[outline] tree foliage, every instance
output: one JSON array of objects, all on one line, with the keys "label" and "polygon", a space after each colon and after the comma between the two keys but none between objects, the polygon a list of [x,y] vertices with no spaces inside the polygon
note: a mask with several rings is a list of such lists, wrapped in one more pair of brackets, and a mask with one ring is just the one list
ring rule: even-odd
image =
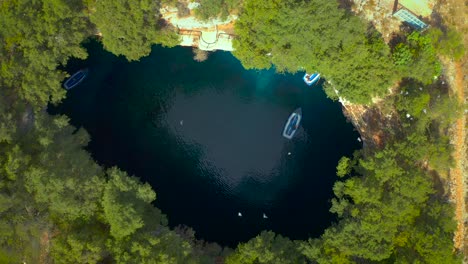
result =
[{"label": "tree foliage", "polygon": [[[45,247],[50,249],[50,262],[59,263],[212,263],[228,254],[218,246],[197,241],[191,231],[170,230],[164,215],[153,205],[156,195],[148,185],[116,168],[106,170],[97,165],[84,149],[90,138],[84,130],[71,127],[66,116],[49,116],[42,110],[49,101],[58,102],[65,94],[59,84],[66,75],[56,68],[65,64],[69,57],[85,58],[86,53],[79,44],[94,31],[88,15],[103,35],[103,44],[111,51],[134,61],[148,54],[152,44],[175,45],[178,40],[172,31],[159,24],[158,1],[141,0],[99,1],[59,0],[43,1],[5,0],[0,5],[0,55],[0,249],[0,263],[41,263]],[[403,85],[392,101],[401,126],[383,149],[376,151],[363,151],[351,158],[342,158],[337,167],[337,175],[345,178],[335,183],[331,211],[337,214],[339,221],[326,230],[321,238],[295,242],[269,231],[239,245],[234,252],[225,258],[225,263],[351,263],[356,262],[433,263],[459,263],[460,259],[452,251],[453,209],[435,189],[428,170],[445,171],[453,164],[447,129],[459,114],[457,101],[432,86],[427,86],[440,71],[437,53],[458,58],[463,52],[459,35],[450,30],[446,32],[431,30],[426,34],[412,33],[396,46],[391,57],[388,48],[375,31],[357,18],[338,8],[334,1],[306,0],[246,0],[236,27],[235,53],[246,68],[268,68],[274,65],[279,72],[303,70],[319,72],[328,79],[327,93],[332,97],[341,96],[354,102],[367,103],[374,96],[384,94],[395,74],[415,79]],[[214,1],[202,0],[199,12],[207,19],[223,16],[240,1],[234,0]],[[394,72],[388,58],[393,58]]]},{"label": "tree foliage", "polygon": [[343,177],[351,173],[352,167],[352,161],[350,158],[346,157],[342,157],[339,161],[337,167],[337,171],[336,175],[340,177]]},{"label": "tree foliage", "polygon": [[99,201],[104,181],[100,169],[82,148],[87,142],[87,135],[82,131],[73,136],[73,129],[67,125],[67,119],[63,117],[49,117],[43,113],[35,114],[34,126],[26,131],[17,131],[11,134],[12,141],[1,141],[0,155],[7,158],[0,158],[1,196],[9,205],[1,210],[1,221],[0,226],[7,227],[12,231],[2,232],[0,244],[3,251],[23,255],[23,260],[33,263],[38,262],[38,246],[33,246],[40,243],[40,239],[50,231],[54,223],[58,226],[69,227],[71,222],[84,221],[96,217],[100,206]]},{"label": "tree foliage", "polygon": [[1,59],[0,76],[0,86],[9,89],[8,93],[18,94],[21,98],[38,107],[46,105],[49,101],[56,102],[63,98],[65,94],[60,83],[65,76],[63,72],[56,70],[57,66],[66,63],[69,57],[86,58],[86,51],[79,45],[90,33],[90,23],[85,19],[84,6],[80,0],[65,1],[61,0],[41,1],[7,0],[2,2],[0,9],[0,55]]},{"label": "tree foliage", "polygon": [[460,60],[464,56],[465,52],[465,48],[463,44],[463,39],[461,34],[454,29],[450,28],[444,32],[438,28],[430,28],[428,31],[428,36],[431,40],[433,45],[438,53],[442,55],[448,56],[456,60]]},{"label": "tree foliage", "polygon": [[[110,226],[110,234],[116,239],[122,239],[132,234],[144,225],[143,216],[155,210],[150,204],[156,199],[156,195],[148,184],[142,185],[137,179],[128,177],[125,173],[120,171],[116,168],[112,168],[107,173],[110,178],[104,189],[103,200],[103,207],[105,218]],[[161,222],[161,215],[158,213],[152,215],[157,217],[151,220],[157,223]]]},{"label": "tree foliage", "polygon": [[242,1],[243,0],[200,0],[197,2],[201,5],[195,10],[196,17],[202,20],[206,20],[219,18],[223,20],[229,16],[231,10],[239,7]]},{"label": "tree foliage", "polygon": [[153,44],[160,44],[171,47],[177,45],[179,42],[178,36],[171,30],[162,26],[159,22],[159,6],[158,1],[146,0],[139,0],[135,1],[125,0],[117,1],[96,1],[94,8],[96,10],[91,13],[91,21],[96,24],[97,29],[103,36],[102,40],[105,48],[113,53],[117,55],[123,55],[129,60],[136,60],[149,54]]},{"label": "tree foliage", "polygon": [[[352,162],[343,157],[337,167],[338,175],[352,174],[352,176],[343,181],[336,182],[333,190],[336,196],[332,201],[331,212],[335,213],[341,218],[339,222],[326,230],[320,239],[310,239],[301,245],[302,253],[311,260],[320,263],[352,263],[355,259],[396,263],[459,263],[460,258],[452,252],[452,237],[455,229],[452,207],[441,193],[437,193],[433,185],[433,175],[438,173],[427,168],[443,172],[452,165],[450,144],[446,136],[447,130],[457,115],[457,105],[446,103],[453,100],[434,86],[428,86],[412,81],[402,85],[401,92],[395,94],[393,104],[400,117],[402,127],[382,150],[355,155]],[[448,121],[440,117],[446,114]]]},{"label": "tree foliage", "polygon": [[[191,242],[168,228],[166,217],[151,204],[157,196],[148,184],[142,184],[136,177],[131,177],[116,168],[112,168],[105,172],[93,161],[83,148],[88,142],[87,134],[68,125],[68,119],[62,116],[51,117],[42,112],[35,114],[35,124],[25,134],[12,128],[4,132],[10,136],[0,142],[0,259],[24,261],[38,264],[41,247],[37,246],[44,241],[44,237],[51,237],[51,256],[56,263],[100,263],[107,257],[118,263],[189,263],[198,259],[212,260],[215,256],[209,256],[199,253],[193,255]],[[0,116],[2,122],[4,117]]]},{"label": "tree foliage", "polygon": [[[454,228],[453,221],[450,215],[454,211],[446,203],[435,197],[432,185],[432,179],[427,176],[422,169],[412,165],[418,157],[414,155],[412,150],[404,152],[398,147],[390,146],[370,157],[361,160],[355,169],[365,176],[355,176],[343,182],[336,182],[334,191],[337,198],[333,199],[331,211],[336,213],[342,218],[337,224],[326,230],[320,240],[312,239],[302,244],[302,251],[309,259],[322,263],[352,263],[352,259],[358,258],[374,261],[380,261],[392,259],[398,263],[413,263],[418,259],[425,263],[432,258],[433,247],[442,246],[437,252],[439,260],[445,258],[450,262],[445,263],[457,263],[457,258],[450,249]],[[430,210],[443,210],[445,215],[435,218],[435,214]],[[438,263],[436,258],[429,263]],[[415,148],[412,143],[406,147]],[[432,232],[433,226],[437,232]],[[425,214],[430,213],[431,217]],[[432,208],[437,205],[437,209]]]},{"label": "tree foliage", "polygon": [[413,78],[425,84],[429,84],[441,74],[441,66],[437,56],[436,51],[429,36],[417,32],[413,32],[406,37],[406,41],[397,44],[393,52],[393,56],[394,62],[403,77]]},{"label": "tree foliage", "polygon": [[329,96],[336,98],[337,94],[345,99],[359,103],[368,103],[372,97],[384,94],[393,80],[392,64],[389,60],[390,51],[374,29],[368,28],[366,24],[357,17],[353,16],[338,8],[337,2],[321,0],[302,1],[256,0],[246,0],[239,18],[235,26],[237,38],[234,40],[235,56],[240,59],[245,68],[254,68],[261,69],[270,68],[273,64],[279,72],[289,71],[293,73],[299,70],[304,70],[308,72],[319,72],[330,82],[326,87],[326,91]]},{"label": "tree foliage", "polygon": [[239,244],[235,252],[227,258],[226,263],[229,264],[260,264],[264,263],[273,264],[286,264],[290,263],[293,264],[305,263],[305,261],[299,253],[295,244],[287,238],[277,235],[270,231],[265,231],[245,244]]}]

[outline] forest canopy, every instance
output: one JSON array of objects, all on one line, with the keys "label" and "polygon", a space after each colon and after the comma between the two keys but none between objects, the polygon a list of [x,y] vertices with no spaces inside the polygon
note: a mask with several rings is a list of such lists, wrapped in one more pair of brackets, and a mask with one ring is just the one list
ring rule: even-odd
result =
[{"label": "forest canopy", "polygon": [[129,60],[137,60],[142,57],[149,55],[152,44],[160,44],[171,47],[179,44],[179,38],[175,33],[160,23],[159,2],[151,0],[120,0],[116,1],[96,1],[91,8],[96,11],[91,13],[90,19],[97,26],[98,34],[102,34],[104,47],[108,50],[117,55],[123,55]]},{"label": "forest canopy", "polygon": [[199,7],[195,9],[195,13],[196,17],[202,20],[218,19],[218,18],[223,20],[226,19],[233,9],[238,8],[242,1],[243,0],[198,0]]},{"label": "forest canopy", "polygon": [[91,34],[91,25],[85,16],[83,3],[79,1],[43,1],[7,0],[1,2],[0,17],[0,44],[1,63],[0,74],[0,85],[7,90],[1,95],[13,95],[18,96],[36,106],[45,106],[49,101],[56,102],[64,98],[65,93],[60,84],[66,74],[57,70],[57,65],[64,65],[69,57],[84,58],[88,55],[80,43]]},{"label": "forest canopy", "polygon": [[318,0],[305,1],[285,0],[249,0],[244,3],[242,11],[235,27],[237,37],[234,41],[234,55],[240,59],[245,68],[265,69],[274,66],[278,72],[295,72],[302,70],[321,73],[329,82],[325,88],[328,95],[334,98],[338,95],[352,102],[361,103],[369,103],[372,97],[384,95],[389,87],[395,79],[395,75],[390,58],[390,50],[373,28],[369,27],[360,19],[338,8],[338,3],[334,1]]},{"label": "forest canopy", "polygon": [[[153,44],[172,46],[178,44],[178,35],[160,20],[159,1],[139,0],[98,1],[64,0],[3,0],[0,5],[0,226],[0,263],[219,263],[223,261],[228,264],[273,263],[461,263],[461,257],[453,251],[454,211],[441,189],[435,186],[434,175],[447,170],[453,165],[448,130],[459,114],[460,105],[448,93],[438,76],[442,70],[438,55],[459,59],[465,53],[459,34],[452,29],[445,31],[432,29],[427,32],[402,32],[399,41],[391,48],[385,44],[378,33],[364,21],[339,7],[335,1],[317,0],[201,0],[197,15],[203,19],[221,18],[234,8],[239,8],[239,19],[236,24],[235,54],[246,68],[275,68],[280,72],[320,72],[328,81],[325,90],[333,99],[339,96],[356,103],[370,104],[373,96],[383,97],[388,107],[385,114],[395,117],[395,125],[390,130],[384,146],[364,149],[340,160],[336,169],[340,180],[335,183],[331,210],[339,219],[319,237],[297,242],[267,230],[233,249],[197,240],[194,231],[187,227],[169,228],[166,216],[153,204],[157,196],[149,185],[117,168],[104,168],[98,165],[85,150],[90,138],[86,131],[72,127],[67,116],[50,116],[44,111],[48,103],[59,103],[66,95],[60,84],[67,75],[61,69],[71,57],[83,59],[88,55],[81,45],[88,38],[101,34],[103,47],[132,61],[148,55]],[[391,95],[387,95],[388,87],[405,78]]]}]

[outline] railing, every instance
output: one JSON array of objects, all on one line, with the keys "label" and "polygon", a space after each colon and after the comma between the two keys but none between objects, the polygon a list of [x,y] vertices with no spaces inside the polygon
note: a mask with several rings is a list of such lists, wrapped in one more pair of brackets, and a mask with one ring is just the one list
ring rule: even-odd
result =
[{"label": "railing", "polygon": [[194,36],[194,37],[198,38],[198,41],[203,43],[205,48],[208,49],[216,44],[221,36],[227,36],[229,40],[235,38],[235,35],[226,33],[224,32],[218,32],[217,25],[216,28],[216,37],[214,41],[210,42],[206,41],[203,37],[203,31],[197,30],[179,29],[181,28],[177,27],[177,34],[182,35]]}]

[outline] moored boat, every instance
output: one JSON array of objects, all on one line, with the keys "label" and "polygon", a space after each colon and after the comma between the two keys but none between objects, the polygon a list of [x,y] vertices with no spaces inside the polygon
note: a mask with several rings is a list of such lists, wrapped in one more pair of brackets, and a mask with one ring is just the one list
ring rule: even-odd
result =
[{"label": "moored boat", "polygon": [[303,78],[304,82],[308,85],[310,86],[315,83],[320,79],[320,75],[319,73],[315,73],[311,74],[306,73]]},{"label": "moored boat", "polygon": [[283,136],[288,139],[292,139],[294,135],[299,127],[302,116],[302,112],[301,108],[297,108],[289,117],[288,120],[285,125],[283,132]]},{"label": "moored boat", "polygon": [[73,88],[83,81],[86,77],[88,74],[88,69],[84,69],[80,70],[74,74],[68,79],[65,82],[63,86],[64,86],[64,88],[68,90]]}]

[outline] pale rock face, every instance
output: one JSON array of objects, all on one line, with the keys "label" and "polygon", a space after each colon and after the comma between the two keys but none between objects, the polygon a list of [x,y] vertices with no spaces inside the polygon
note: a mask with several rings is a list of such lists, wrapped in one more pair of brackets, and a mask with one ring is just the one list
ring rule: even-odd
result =
[{"label": "pale rock face", "polygon": [[233,36],[218,27],[226,28],[230,28],[232,32],[233,23],[238,17],[235,15],[230,15],[226,20],[214,19],[207,21],[201,21],[195,18],[192,11],[199,6],[199,3],[191,2],[186,6],[191,10],[191,14],[186,17],[178,17],[177,14],[178,8],[165,6],[159,10],[163,19],[167,20],[166,21],[179,29],[179,35],[181,35],[181,46],[188,46],[197,47],[202,50],[212,51],[213,50],[218,50],[233,51],[232,40]]},{"label": "pale rock face", "polygon": [[163,18],[169,21],[173,25],[182,29],[206,29],[208,30],[213,28],[216,26],[221,25],[228,24],[237,19],[237,16],[232,16],[234,15],[229,16],[227,20],[213,19],[209,21],[201,21],[192,16],[180,18],[178,18],[176,14],[168,16],[163,16]]},{"label": "pale rock face", "polygon": [[201,5],[197,2],[192,2],[188,4],[187,7],[192,10],[193,9],[194,9],[200,6]]}]

